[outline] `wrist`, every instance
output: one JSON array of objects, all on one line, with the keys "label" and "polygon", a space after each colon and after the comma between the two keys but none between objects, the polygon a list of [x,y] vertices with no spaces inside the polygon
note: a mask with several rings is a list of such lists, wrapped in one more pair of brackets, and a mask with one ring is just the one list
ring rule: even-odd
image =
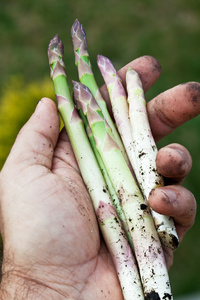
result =
[{"label": "wrist", "polygon": [[11,263],[10,259],[7,263],[4,256],[4,260],[2,268],[2,276],[0,286],[0,300],[18,300],[16,299],[24,300],[32,300],[39,299],[43,300],[50,299],[57,299],[59,300],[66,299],[65,294],[65,290],[64,285],[57,282],[54,277],[54,271],[49,269],[50,268],[44,270],[42,266],[37,268],[35,265],[23,267],[19,264]]},{"label": "wrist", "polygon": [[[67,299],[71,300],[80,299],[80,292],[75,285],[78,285],[76,281],[74,281],[73,276],[71,276],[73,269],[64,268],[61,266],[55,266],[46,264],[44,260],[39,264],[34,262],[33,257],[32,259],[28,259],[24,257],[19,259],[16,255],[8,255],[4,250],[4,258],[2,268],[2,279],[0,285],[0,300],[18,300],[16,299],[24,300],[36,300],[34,299],[42,300],[51,299],[62,300]],[[16,258],[13,260],[13,256]]]},{"label": "wrist", "polygon": [[18,275],[8,274],[3,274],[0,289],[0,299],[3,300],[9,300],[13,299],[18,300],[16,299],[24,300],[26,299],[31,300],[40,299],[44,300],[49,299],[63,299],[65,298],[61,294],[45,284],[45,283],[35,279],[26,277],[25,275],[21,275],[17,274]]}]

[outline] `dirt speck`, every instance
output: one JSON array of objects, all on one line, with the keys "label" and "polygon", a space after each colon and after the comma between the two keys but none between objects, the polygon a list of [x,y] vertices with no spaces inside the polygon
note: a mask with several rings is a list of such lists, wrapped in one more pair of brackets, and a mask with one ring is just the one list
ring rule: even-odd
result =
[{"label": "dirt speck", "polygon": [[143,204],[141,204],[140,207],[143,211],[144,210],[147,208],[147,205]]},{"label": "dirt speck", "polygon": [[161,300],[160,296],[158,295],[159,294],[154,291],[153,291],[149,293],[145,296],[145,300]]}]

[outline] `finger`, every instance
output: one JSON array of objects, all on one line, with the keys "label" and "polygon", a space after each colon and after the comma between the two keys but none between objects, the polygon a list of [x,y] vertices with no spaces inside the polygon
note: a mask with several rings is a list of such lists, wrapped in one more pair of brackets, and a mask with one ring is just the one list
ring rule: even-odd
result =
[{"label": "finger", "polygon": [[175,222],[177,231],[180,241],[182,240],[184,235],[193,225],[195,220],[196,212],[196,201],[193,195],[190,191],[183,187],[178,185],[174,185],[155,189],[150,193],[149,200],[150,205],[156,212],[173,217]]},{"label": "finger", "polygon": [[184,179],[189,173],[191,171],[192,165],[192,160],[191,156],[189,152],[186,148],[179,144],[174,143],[160,149],[158,152],[156,160],[157,168],[159,173],[161,173],[164,177],[168,178],[174,182],[177,183],[182,183]]},{"label": "finger", "polygon": [[173,131],[179,126],[198,115],[199,115],[200,111],[200,83],[194,82],[187,82],[189,83],[181,84],[162,93],[157,96],[147,104],[147,107],[149,118],[150,123],[155,140],[157,141],[159,140]]},{"label": "finger", "polygon": [[47,98],[43,98],[38,104],[35,111],[31,117],[23,127],[20,131],[13,146],[10,154],[7,161],[7,166],[10,162],[12,164],[17,162],[17,164],[23,162],[24,167],[35,164],[44,166],[50,169],[51,167],[54,148],[56,145],[59,133],[59,119],[56,106],[54,102]]},{"label": "finger", "polygon": [[55,149],[52,167],[52,172],[53,172],[59,175],[65,175],[66,172],[69,172],[69,168],[70,168],[72,173],[75,169],[75,171],[79,173],[80,173],[79,169],[73,150],[68,136],[65,128],[63,128],[59,136],[59,137],[56,148]]},{"label": "finger", "polygon": [[[146,92],[156,81],[159,77],[161,73],[161,67],[159,63],[154,57],[150,56],[143,56],[136,59],[129,63],[118,71],[118,73],[122,80],[124,87],[126,86],[126,82],[125,81],[127,68],[130,67],[134,69],[139,75],[141,79],[143,86],[144,91]],[[108,92],[106,86],[107,85],[103,85],[100,90],[105,100],[108,104],[110,103],[109,98]]]}]

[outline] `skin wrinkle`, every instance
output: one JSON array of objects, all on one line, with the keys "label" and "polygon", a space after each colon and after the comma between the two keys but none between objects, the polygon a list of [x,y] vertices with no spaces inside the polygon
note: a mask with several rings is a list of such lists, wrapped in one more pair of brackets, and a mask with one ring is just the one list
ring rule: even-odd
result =
[{"label": "skin wrinkle", "polygon": [[[165,114],[164,109],[162,112],[159,107],[158,109],[157,107],[162,106],[166,105],[165,104],[165,99],[161,99],[161,101],[159,98],[159,103],[160,101],[161,103],[161,105],[155,105],[155,109],[154,110],[155,114],[154,118],[156,118],[157,117],[162,124],[161,126],[163,126],[167,127],[171,130],[173,131],[176,127],[176,126],[173,121],[170,115],[170,118]],[[156,101],[157,102],[158,104],[158,101]]]},{"label": "skin wrinkle", "polygon": [[[25,295],[26,297],[26,299],[31,296],[32,298],[32,296],[35,297],[31,299],[36,299],[35,296],[40,297],[42,297],[42,294],[48,289],[53,292],[57,294],[56,299],[60,299],[62,299],[60,297],[58,298],[58,295],[63,296],[62,300],[63,299],[65,299],[65,295],[58,289],[54,288],[52,288],[50,284],[45,283],[37,279],[36,279],[29,277],[23,276],[23,274],[19,274],[19,272],[17,275],[11,274],[7,274],[8,278],[10,278],[10,276],[17,276],[17,279],[22,279],[22,283],[20,284],[18,289],[21,287],[21,291],[20,295],[22,295],[23,292],[23,299],[25,299]],[[15,290],[15,298],[13,299],[19,299],[17,298],[18,296],[19,290]],[[55,297],[51,294],[52,299],[55,299]],[[26,289],[26,295],[24,293]],[[50,296],[49,294],[48,298],[49,300],[49,296]],[[27,286],[27,290],[26,288]]]},{"label": "skin wrinkle", "polygon": [[[48,173],[49,171],[50,168],[51,170],[52,159],[46,156],[45,154],[36,152],[37,151],[33,151],[31,152],[36,154],[35,155],[32,160],[32,163],[30,163],[30,158],[27,158],[29,157],[23,159],[23,163],[22,161],[19,161],[19,167],[21,164],[23,169],[25,167],[22,164],[27,161],[29,161],[29,167],[38,166],[44,167],[46,172]],[[41,158],[42,157],[44,158],[43,163],[43,164],[40,162]],[[50,165],[49,169],[45,166]],[[18,171],[20,171],[19,169]]]},{"label": "skin wrinkle", "polygon": [[[38,136],[40,136],[41,141],[43,137],[47,142],[47,144],[52,144],[54,149],[55,145],[56,147],[57,139],[54,141],[51,137],[46,134],[41,130],[36,128],[34,128],[34,133],[38,134]],[[23,132],[23,127],[20,131],[22,130]],[[50,126],[51,129],[53,126]],[[36,146],[35,144],[34,146]],[[20,137],[21,139],[21,136]]]},{"label": "skin wrinkle", "polygon": [[[89,284],[90,279],[94,274],[96,271],[98,264],[98,260],[99,262],[100,258],[97,254],[84,264],[87,264],[88,266],[88,263],[93,263],[93,261],[95,261],[94,265],[93,270],[91,270],[90,274],[87,274],[87,276],[83,284],[82,283],[82,288],[81,288],[78,290],[77,288],[76,291],[79,291],[78,292],[81,297],[82,293],[84,296],[85,287],[86,289],[88,282]],[[72,268],[73,266],[73,268],[71,272],[70,273],[72,276],[73,278],[73,273],[75,273],[80,269],[80,265],[76,267],[76,270],[73,265]],[[72,287],[74,289],[75,284],[74,283],[76,282],[72,282],[70,285],[68,282],[68,286]],[[76,273],[75,275],[77,275]]]},{"label": "skin wrinkle", "polygon": [[[54,154],[54,159],[53,164],[51,169],[54,171],[56,168],[60,168],[60,166],[58,163],[62,161],[63,163],[67,163],[68,167],[69,166],[80,175],[80,171],[77,164],[76,160],[71,147],[70,143],[65,141],[64,139],[61,139],[57,145],[56,150]],[[56,167],[56,164],[58,164],[58,167]],[[62,154],[64,154],[65,153],[64,157]]]},{"label": "skin wrinkle", "polygon": [[[53,146],[54,149],[56,146],[57,140],[56,143],[49,137],[41,131],[36,129],[35,132],[36,133],[40,136],[41,140],[42,140],[43,137],[47,142],[47,143],[48,146],[46,147],[51,148]],[[43,140],[43,146],[47,146],[46,145]]]},{"label": "skin wrinkle", "polygon": [[[57,148],[58,150],[62,150],[61,151],[56,151],[54,155],[54,161],[51,169],[53,170],[51,171],[55,171],[57,169],[61,168],[66,169],[66,165],[65,167],[64,164],[67,163],[68,167],[72,169],[78,173],[80,175],[79,169],[74,167],[74,165],[70,162],[70,158],[68,159],[65,158],[69,155],[68,153],[64,153],[66,154],[66,157],[62,157],[62,155],[59,155],[59,152],[60,152],[64,149],[59,145]],[[60,162],[60,166],[59,164]],[[63,168],[62,166],[63,164]],[[65,150],[66,152],[66,149]]]},{"label": "skin wrinkle", "polygon": [[[80,285],[83,286],[78,289],[77,284],[79,284],[77,280],[75,282],[74,280],[70,283],[71,282],[66,283],[66,278],[59,276],[60,272],[57,274],[57,278],[59,278],[59,282],[52,281],[49,279],[49,275],[52,274],[52,278],[54,278],[54,271],[54,267],[57,268],[58,266],[49,266],[48,264],[48,269],[46,272],[46,277],[42,280],[31,277],[31,271],[29,276],[28,272],[32,270],[33,266],[28,268],[20,268],[18,271],[16,266],[12,269],[3,273],[4,278],[6,277],[10,278],[10,276],[18,277],[16,278],[21,278],[28,282],[32,282],[34,284],[39,284],[41,287],[48,288],[53,291],[66,298],[66,292],[65,294],[61,292],[62,288],[63,285],[67,285],[70,289],[68,293],[70,296],[72,293],[72,289],[73,290],[77,291],[75,292],[73,291],[76,295],[76,296],[77,297],[73,299],[79,299],[77,294],[81,295],[85,288],[88,282],[90,277],[92,277],[96,270],[98,263],[99,259],[98,254],[96,255],[95,255],[82,265],[77,265],[76,268],[73,264],[71,267],[72,269],[71,271],[69,267],[69,273],[71,274],[69,278],[73,279],[73,275],[74,273],[76,277],[77,276],[76,272],[81,268],[82,268],[84,264],[87,265],[91,263],[93,264],[94,262],[94,266],[89,275],[87,274],[85,281]],[[43,291],[41,291],[42,295]],[[52,271],[51,269],[53,267]],[[63,270],[66,271],[66,269]],[[58,287],[61,286],[60,288]]]},{"label": "skin wrinkle", "polygon": [[[37,285],[39,284],[41,286],[45,289],[46,288],[48,288],[52,290],[57,292],[59,295],[59,291],[55,289],[52,289],[51,286],[37,279],[36,279],[29,277],[23,276],[23,274],[19,274],[22,272],[17,272],[17,275],[11,274],[11,276],[13,275],[21,278],[25,280],[23,281],[28,281],[30,284],[30,281],[33,285],[35,283]],[[44,293],[42,292],[42,290],[40,294]]]},{"label": "skin wrinkle", "polygon": [[[22,153],[17,153],[17,149],[16,151],[14,146],[12,151],[11,152],[15,155],[17,155],[18,159],[16,161],[16,157],[14,157],[15,163],[15,164],[20,166],[22,164],[23,166],[26,161],[29,162],[30,167],[32,165],[41,165],[42,167],[41,161],[43,161],[43,165],[46,169],[46,166],[51,169],[53,153],[53,149],[50,151],[48,150],[52,148],[53,142],[48,137],[39,131],[35,130],[36,134],[38,134],[39,140],[42,142],[36,147],[35,143],[32,143],[29,151],[22,151]],[[44,157],[44,160],[42,160],[38,157]],[[37,164],[36,160],[41,162]],[[45,139],[46,143],[42,140],[43,139]],[[30,163],[31,159],[33,163]]]},{"label": "skin wrinkle", "polygon": [[[105,244],[102,240],[101,243],[103,245],[102,249],[100,246],[99,251],[97,258],[97,262],[94,270],[92,274],[90,274],[89,278],[91,278],[94,282],[94,278],[91,277],[94,276],[95,276],[96,286],[96,297],[100,296],[99,295],[99,292],[102,296],[103,291],[104,292],[99,284],[99,280],[102,281],[101,276],[99,279],[98,270],[98,264],[101,265],[102,265],[103,259],[104,261],[106,257],[107,264],[107,268],[104,272],[105,275],[106,273],[106,276],[110,276],[110,275],[113,271],[114,266],[110,257],[106,251],[106,249],[107,249]],[[85,286],[83,289],[81,295],[82,293],[83,298],[81,298],[81,300],[90,299],[88,293],[87,288],[88,290],[87,284],[91,283],[90,282],[90,280],[88,280],[85,282]],[[106,293],[109,294],[112,292],[105,290]],[[101,292],[98,290],[101,289]],[[103,280],[104,282],[104,277]],[[98,287],[99,285],[99,288]]]},{"label": "skin wrinkle", "polygon": [[82,293],[83,295],[86,288],[88,283],[89,283],[90,279],[92,276],[93,275],[94,275],[96,269],[98,264],[98,256],[94,258],[96,259],[96,265],[95,263],[94,268],[90,275],[86,278],[85,283],[81,290],[80,291],[80,296]]}]

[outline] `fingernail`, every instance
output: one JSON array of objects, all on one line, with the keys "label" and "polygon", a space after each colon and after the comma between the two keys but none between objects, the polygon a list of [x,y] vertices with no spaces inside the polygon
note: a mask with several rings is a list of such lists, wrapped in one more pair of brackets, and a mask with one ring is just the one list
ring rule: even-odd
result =
[{"label": "fingernail", "polygon": [[37,107],[36,105],[35,111],[37,111],[41,105],[41,100],[37,102]]},{"label": "fingernail", "polygon": [[177,195],[173,190],[166,187],[166,188],[163,189],[161,188],[158,189],[164,194],[163,201],[167,202],[172,204],[177,201]]},{"label": "fingernail", "polygon": [[40,98],[42,99],[37,102],[37,107],[36,105],[35,111],[39,110],[40,109],[42,105],[40,104],[44,103],[46,98],[44,97],[45,98]]}]

